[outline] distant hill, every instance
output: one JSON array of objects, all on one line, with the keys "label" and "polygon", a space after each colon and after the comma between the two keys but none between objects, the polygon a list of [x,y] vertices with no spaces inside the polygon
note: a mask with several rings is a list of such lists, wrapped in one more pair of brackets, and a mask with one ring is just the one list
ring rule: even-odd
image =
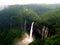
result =
[{"label": "distant hill", "polygon": [[[42,44],[40,45],[56,45],[54,44],[59,45],[60,45],[60,37],[59,39],[60,35],[60,4],[49,4],[51,5],[42,4],[38,5],[40,4],[32,4],[28,5],[10,5],[6,7],[0,7],[0,45],[13,45],[14,41],[17,41],[20,37],[21,39],[21,35],[26,32],[30,31],[30,27],[32,22],[34,21],[34,27],[33,32],[38,33],[33,35],[37,35],[34,37],[37,37],[34,43],[30,44],[32,45],[36,45],[34,44],[38,45]],[[49,37],[44,40],[40,40],[42,39],[38,37],[41,37],[40,33],[41,35],[41,31],[39,30],[42,30],[43,26],[46,26],[48,30],[49,34]],[[58,36],[55,35],[58,34]],[[44,44],[45,43],[47,44]]]}]

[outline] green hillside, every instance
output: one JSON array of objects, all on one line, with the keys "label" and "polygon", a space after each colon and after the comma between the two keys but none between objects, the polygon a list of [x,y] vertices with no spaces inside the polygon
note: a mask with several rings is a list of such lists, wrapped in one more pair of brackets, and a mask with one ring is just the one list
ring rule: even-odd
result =
[{"label": "green hillside", "polygon": [[[26,32],[29,34],[31,23],[34,21],[35,22],[33,32],[34,38],[35,36],[35,41],[28,45],[60,45],[60,5],[57,6],[56,4],[54,5],[41,5],[43,4],[39,5],[34,5],[30,4],[32,5],[11,5],[6,8],[4,8],[4,9],[0,11],[0,45],[14,45],[15,42],[20,38],[21,38],[22,35]],[[43,26],[47,27],[49,32],[49,34],[47,38],[42,40],[41,37],[42,37],[41,34],[40,35],[38,31],[41,31],[43,27]],[[25,24],[26,21],[26,26]]]}]

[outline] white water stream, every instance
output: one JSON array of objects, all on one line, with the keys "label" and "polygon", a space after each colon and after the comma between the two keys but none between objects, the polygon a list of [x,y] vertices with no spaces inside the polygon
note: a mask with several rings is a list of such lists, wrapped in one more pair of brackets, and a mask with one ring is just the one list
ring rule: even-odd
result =
[{"label": "white water stream", "polygon": [[32,34],[33,32],[33,26],[34,22],[32,22],[31,27],[30,34],[29,36],[26,32],[23,36],[23,39],[17,42],[15,45],[27,45],[32,42],[34,41]]}]

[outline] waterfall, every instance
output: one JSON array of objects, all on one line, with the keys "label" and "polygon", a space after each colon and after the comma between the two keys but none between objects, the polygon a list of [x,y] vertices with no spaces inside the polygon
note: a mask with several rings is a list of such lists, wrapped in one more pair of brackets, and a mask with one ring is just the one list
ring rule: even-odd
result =
[{"label": "waterfall", "polygon": [[33,32],[33,26],[34,22],[32,22],[30,31],[30,35],[26,34],[28,33],[23,34],[22,40],[20,40],[14,45],[27,45],[32,42],[34,41],[32,34]]},{"label": "waterfall", "polygon": [[32,22],[30,33],[30,40],[32,38],[33,28],[33,26],[34,22]]},{"label": "waterfall", "polygon": [[44,39],[44,38],[45,34],[44,36],[45,32],[45,25],[42,29],[42,39]]},{"label": "waterfall", "polygon": [[45,33],[45,38],[49,37],[48,36],[48,28],[46,28]]},{"label": "waterfall", "polygon": [[42,30],[42,39],[44,39],[48,37],[48,28],[44,26]]}]

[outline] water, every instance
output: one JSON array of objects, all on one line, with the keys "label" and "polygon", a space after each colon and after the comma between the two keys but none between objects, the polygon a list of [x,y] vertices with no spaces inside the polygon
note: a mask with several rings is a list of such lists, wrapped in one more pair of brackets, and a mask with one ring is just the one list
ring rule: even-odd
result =
[{"label": "water", "polygon": [[46,28],[45,33],[45,38],[49,37],[48,36],[48,28]]},{"label": "water", "polygon": [[45,25],[42,29],[42,39],[44,39],[44,38],[45,34],[44,36],[45,32]]},{"label": "water", "polygon": [[42,39],[44,39],[48,37],[48,28],[44,26],[42,30]]},{"label": "water", "polygon": [[26,34],[28,33],[23,34],[22,39],[23,40],[19,40],[15,45],[27,45],[32,42],[34,41],[32,34],[33,32],[33,26],[34,22],[32,22],[30,31],[30,35]]},{"label": "water", "polygon": [[33,26],[34,22],[32,22],[30,33],[30,38],[32,38]]}]

